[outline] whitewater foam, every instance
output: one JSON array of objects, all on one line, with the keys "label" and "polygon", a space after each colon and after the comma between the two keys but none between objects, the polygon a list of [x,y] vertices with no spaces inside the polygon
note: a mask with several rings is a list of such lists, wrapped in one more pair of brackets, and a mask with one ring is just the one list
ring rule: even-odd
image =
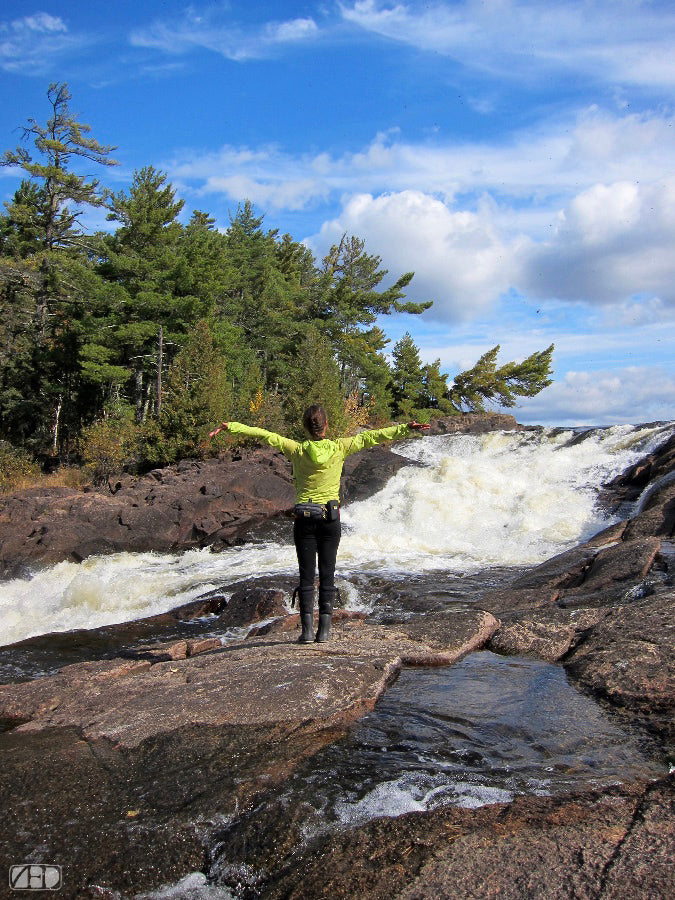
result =
[{"label": "whitewater foam", "polygon": [[[674,425],[621,426],[578,433],[553,429],[430,437],[393,445],[396,451],[416,464],[402,468],[377,495],[343,509],[343,536],[338,559],[340,586],[349,609],[368,609],[349,577],[358,573],[398,577],[434,571],[468,574],[492,567],[536,564],[587,538],[611,522],[595,507],[598,488],[673,432]],[[129,553],[92,557],[79,564],[64,562],[26,578],[0,583],[1,644],[9,644],[34,635],[124,622],[161,613],[217,588],[221,590],[252,575],[294,575],[297,561],[290,542],[247,545],[213,553],[207,548],[179,554]]]}]

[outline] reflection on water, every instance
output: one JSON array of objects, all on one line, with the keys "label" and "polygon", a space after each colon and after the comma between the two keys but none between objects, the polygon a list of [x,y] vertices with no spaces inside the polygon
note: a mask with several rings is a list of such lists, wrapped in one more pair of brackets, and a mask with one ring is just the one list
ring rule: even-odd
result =
[{"label": "reflection on water", "polygon": [[296,773],[283,788],[284,806],[309,802],[305,829],[308,836],[331,827],[357,824],[378,816],[389,816],[451,804],[469,807],[510,800],[518,793],[549,794],[589,785],[599,786],[640,777],[657,777],[667,770],[645,737],[626,729],[616,718],[571,686],[562,667],[536,660],[500,656],[487,652],[475,653],[450,668],[405,670],[374,711],[356,725],[349,737],[324,749]]},{"label": "reflection on water", "polygon": [[510,801],[518,793],[552,794],[586,786],[596,787],[627,780],[662,776],[668,770],[655,747],[643,734],[626,728],[616,717],[573,688],[561,666],[535,660],[499,656],[483,650],[448,668],[406,669],[373,711],[360,720],[345,739],[330,745],[302,763],[284,783],[261,797],[254,808],[242,813],[212,835],[211,864],[208,874],[194,873],[168,889],[139,896],[136,900],[177,900],[188,896],[205,900],[258,896],[258,887],[266,878],[258,862],[279,851],[280,834],[292,849],[297,838],[306,846],[326,832],[357,826],[377,817],[391,817],[451,804],[467,807]]}]

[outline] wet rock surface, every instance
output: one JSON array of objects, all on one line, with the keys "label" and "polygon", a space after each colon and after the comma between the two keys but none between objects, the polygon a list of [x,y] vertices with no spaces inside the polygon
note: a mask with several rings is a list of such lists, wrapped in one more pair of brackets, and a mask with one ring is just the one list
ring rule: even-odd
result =
[{"label": "wet rock surface", "polygon": [[[322,645],[297,645],[298,616],[288,610],[292,579],[252,579],[150,620],[98,631],[84,660],[76,654],[77,635],[60,636],[69,665],[46,676],[0,686],[0,790],[6,811],[2,839],[10,862],[58,862],[64,865],[64,897],[128,897],[201,870],[242,897],[485,897],[671,898],[675,890],[672,862],[675,847],[673,778],[550,797],[529,796],[476,809],[449,807],[406,815],[308,839],[300,821],[270,800],[261,810],[256,804],[320,749],[346,733],[350,723],[372,707],[404,665],[447,665],[482,646],[504,654],[530,655],[563,664],[573,682],[656,736],[665,758],[675,748],[675,588],[673,584],[675,508],[671,447],[666,446],[647,461],[659,479],[632,515],[585,544],[527,571],[505,573],[493,584],[476,583],[467,604],[456,604],[455,579],[374,586],[383,598],[410,599],[407,616],[386,615],[380,625],[348,611],[336,612],[333,641]],[[637,466],[607,491],[619,503],[644,488],[645,469]],[[283,511],[289,481],[272,455],[263,458],[279,488],[267,514]],[[215,626],[244,628],[257,621],[249,636],[223,645],[212,633]],[[22,655],[41,654],[40,638],[23,643]],[[63,495],[56,495],[54,522],[60,521]],[[244,527],[255,531],[259,505]],[[373,484],[383,463],[373,455]],[[49,519],[48,498],[43,498],[42,523]],[[3,544],[2,556],[11,567],[11,550]]]},{"label": "wet rock surface", "polygon": [[665,780],[659,783],[556,798],[520,797],[509,805],[496,804],[473,811],[448,807],[422,814],[411,813],[394,819],[374,821],[368,825],[333,837],[319,848],[313,847],[292,860],[278,880],[263,893],[268,898],[387,897],[421,900],[432,897],[485,898],[564,897],[587,898],[666,898],[673,895],[672,852],[675,835],[672,782]]},{"label": "wet rock surface", "polygon": [[348,724],[371,709],[408,658],[461,657],[487,638],[486,617],[483,612],[467,612],[450,642],[429,644],[387,627],[365,624],[362,618],[337,617],[330,644],[298,645],[296,631],[280,631],[221,646],[208,641],[184,641],[156,647],[158,654],[153,660],[144,644],[136,656],[69,665],[55,675],[0,687],[0,788],[11,810],[3,825],[11,858],[30,862],[46,854],[66,865],[64,896],[85,896],[97,885],[125,892],[154,887],[204,865],[203,837],[215,820],[234,815],[258,794],[289,775],[302,759],[345,732]]},{"label": "wet rock surface", "polygon": [[372,706],[403,665],[422,658],[430,664],[446,664],[485,644],[498,623],[483,611],[459,615],[454,635],[444,642],[437,639],[432,644],[391,628],[365,624],[362,618],[337,618],[332,640],[326,644],[299,645],[296,632],[277,632],[219,646],[209,641],[183,641],[158,647],[159,655],[153,660],[145,646],[139,652],[139,657],[73,664],[54,675],[0,687],[0,719],[5,729],[25,733],[54,728],[78,728],[86,741],[106,740],[122,748],[137,748],[142,742],[187,726],[253,725],[314,720],[317,728],[346,724]]}]

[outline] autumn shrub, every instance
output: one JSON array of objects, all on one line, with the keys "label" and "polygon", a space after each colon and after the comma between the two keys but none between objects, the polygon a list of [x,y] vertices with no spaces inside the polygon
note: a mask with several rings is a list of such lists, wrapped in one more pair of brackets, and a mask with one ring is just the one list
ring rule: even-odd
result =
[{"label": "autumn shrub", "polygon": [[106,412],[103,417],[82,430],[79,446],[84,465],[84,471],[94,484],[107,484],[112,476],[122,473],[125,467],[136,462],[137,430],[133,420],[133,414],[130,407],[120,405]]},{"label": "autumn shrub", "polygon": [[15,448],[8,441],[0,440],[0,493],[9,493],[27,486],[40,478],[41,470],[30,454],[23,450]]}]

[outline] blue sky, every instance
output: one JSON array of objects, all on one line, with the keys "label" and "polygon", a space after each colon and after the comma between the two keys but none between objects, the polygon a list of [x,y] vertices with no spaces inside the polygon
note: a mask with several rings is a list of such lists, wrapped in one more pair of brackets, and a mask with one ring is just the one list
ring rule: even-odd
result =
[{"label": "blue sky", "polygon": [[[114,191],[128,186],[134,170],[150,164],[166,172],[185,205],[186,218],[195,208],[211,213],[223,229],[240,201],[249,198],[267,225],[307,242],[319,259],[344,232],[362,237],[393,277],[415,270],[408,297],[435,303],[422,317],[387,317],[382,324],[393,342],[409,329],[426,361],[440,360],[451,377],[499,342],[501,362],[522,358],[555,342],[553,385],[515,410],[520,422],[574,425],[675,420],[675,9],[670,2],[470,0],[454,2],[208,2],[8,1],[0,13],[0,149],[13,148],[28,117],[44,122],[48,116],[46,90],[51,81],[67,81],[73,97],[71,108],[101,142],[115,144],[119,167],[98,173]],[[0,200],[9,200],[18,184],[15,171],[0,168]]]}]

